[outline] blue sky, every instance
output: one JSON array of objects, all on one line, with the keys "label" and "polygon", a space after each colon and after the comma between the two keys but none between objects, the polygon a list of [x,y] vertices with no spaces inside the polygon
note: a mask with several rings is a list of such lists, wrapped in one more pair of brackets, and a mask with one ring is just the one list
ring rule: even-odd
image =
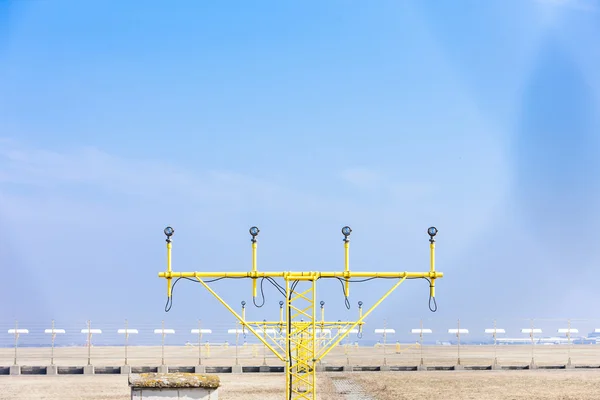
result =
[{"label": "blue sky", "polygon": [[[164,314],[165,282],[156,275],[165,268],[164,225],[174,226],[174,270],[249,270],[251,260],[248,227],[259,225],[259,268],[265,270],[337,270],[343,268],[342,225],[352,225],[351,268],[355,270],[427,270],[428,262],[427,226],[438,226],[438,268],[447,275],[438,283],[438,313],[428,313],[426,282],[409,282],[373,314],[373,321],[428,318],[432,324],[449,325],[458,317],[473,324],[496,317],[510,321],[532,317],[594,317],[588,305],[597,302],[599,254],[594,229],[600,221],[600,46],[600,2],[593,0],[450,2],[397,1],[365,2],[134,2],[0,1],[0,233],[1,297],[0,320],[60,321],[111,320],[230,320],[211,296],[189,282],[179,282],[172,311]],[[352,286],[352,310],[346,313],[338,282],[324,283],[319,295],[328,305],[328,316],[353,317],[358,299],[372,304],[388,282]],[[251,300],[249,282],[214,284],[232,304]],[[248,311],[257,319],[277,317],[277,292],[268,288],[266,309]]]}]

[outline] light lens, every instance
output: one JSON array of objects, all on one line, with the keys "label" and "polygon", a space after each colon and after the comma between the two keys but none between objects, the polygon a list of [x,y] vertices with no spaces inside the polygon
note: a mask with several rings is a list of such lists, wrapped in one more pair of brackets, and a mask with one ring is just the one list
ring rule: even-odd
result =
[{"label": "light lens", "polygon": [[427,231],[430,236],[433,237],[437,234],[438,231],[436,227],[432,227],[428,228],[428,231]]},{"label": "light lens", "polygon": [[249,229],[249,233],[254,237],[258,235],[259,231],[259,229],[255,226],[254,226]]},{"label": "light lens", "polygon": [[362,301],[359,301],[358,304],[359,307],[362,307],[363,303]]},{"label": "light lens", "polygon": [[282,307],[284,303],[285,302],[281,301],[279,303],[280,307]]},{"label": "light lens", "polygon": [[247,304],[246,303],[245,301],[242,301],[241,304],[243,307]]},{"label": "light lens", "polygon": [[351,234],[352,230],[349,226],[346,226],[342,228],[342,234],[345,236],[349,236]]},{"label": "light lens", "polygon": [[174,233],[174,229],[171,227],[169,226],[164,229],[164,234],[168,237],[172,236]]},{"label": "light lens", "polygon": [[323,301],[321,301],[320,304],[322,306],[324,306],[325,302]]}]

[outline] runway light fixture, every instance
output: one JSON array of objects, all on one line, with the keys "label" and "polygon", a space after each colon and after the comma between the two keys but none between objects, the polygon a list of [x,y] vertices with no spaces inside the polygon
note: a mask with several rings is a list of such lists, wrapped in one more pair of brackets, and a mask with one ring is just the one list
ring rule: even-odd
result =
[{"label": "runway light fixture", "polygon": [[174,233],[174,229],[172,227],[168,226],[164,229],[164,233],[169,239]]},{"label": "runway light fixture", "polygon": [[344,226],[341,231],[345,238],[344,239],[344,240],[348,240],[348,236],[350,236],[352,229],[348,226]]},{"label": "runway light fixture", "polygon": [[258,227],[254,226],[253,226],[249,229],[249,233],[250,233],[252,237],[252,241],[254,241],[256,240],[256,236],[258,235],[260,231]]},{"label": "runway light fixture", "polygon": [[430,237],[430,240],[434,240],[433,239],[436,235],[438,233],[438,229],[435,227],[433,226],[428,228],[427,232]]},{"label": "runway light fixture", "polygon": [[279,304],[280,308],[283,308],[284,302],[283,301],[279,301]]},{"label": "runway light fixture", "polygon": [[320,301],[320,305],[322,309],[323,308],[325,304],[325,302],[324,301]]}]

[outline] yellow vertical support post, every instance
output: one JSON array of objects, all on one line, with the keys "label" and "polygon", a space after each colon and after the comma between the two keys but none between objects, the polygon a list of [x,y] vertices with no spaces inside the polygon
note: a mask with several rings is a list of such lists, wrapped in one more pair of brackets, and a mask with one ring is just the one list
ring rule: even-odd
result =
[{"label": "yellow vertical support post", "polygon": [[344,236],[345,263],[344,274],[344,278],[346,279],[345,286],[345,296],[349,298],[349,281],[350,277],[349,264],[349,235],[351,234],[352,230],[350,227],[346,226],[342,228],[342,233]]},{"label": "yellow vertical support post", "polygon": [[257,295],[257,284],[256,280],[257,270],[257,242],[256,237],[259,233],[259,229],[255,226],[254,226],[249,229],[249,233],[251,234],[252,238],[251,240],[252,244],[252,268],[251,272],[252,280],[252,294],[254,299]]},{"label": "yellow vertical support post", "polygon": [[430,298],[435,298],[435,275],[436,277],[435,270],[435,241],[434,237],[435,237],[438,231],[436,227],[430,227],[427,231],[430,237],[430,294]]},{"label": "yellow vertical support post", "polygon": [[171,279],[170,275],[172,272],[171,254],[172,248],[172,242],[171,237],[174,233],[174,229],[169,226],[164,229],[164,232],[167,237],[166,241],[167,251],[167,272],[169,275],[166,280],[167,280],[167,294],[168,298],[171,298],[172,292]]},{"label": "yellow vertical support post", "polygon": [[292,383],[291,379],[292,371],[291,345],[292,329],[291,325],[290,300],[291,296],[290,289],[290,283],[287,275],[285,278],[286,286],[286,291],[285,289],[286,297],[286,323],[285,327],[286,331],[286,353],[285,357],[286,361],[286,366],[285,370],[286,378],[286,400],[292,399]]},{"label": "yellow vertical support post", "polygon": [[[316,371],[316,362],[315,358],[317,353],[316,340],[316,301],[317,292],[316,289],[316,284],[317,280],[315,276],[311,283],[312,287],[312,316],[313,314],[312,323],[312,351],[310,363],[310,377],[312,389],[312,398],[315,399],[317,398]],[[320,332],[323,333],[323,330]]]}]

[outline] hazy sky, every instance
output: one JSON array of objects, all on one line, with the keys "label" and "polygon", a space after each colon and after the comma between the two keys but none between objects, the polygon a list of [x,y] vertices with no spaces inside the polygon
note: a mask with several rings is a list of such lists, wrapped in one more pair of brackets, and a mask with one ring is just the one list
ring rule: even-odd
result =
[{"label": "hazy sky", "polygon": [[[351,225],[351,269],[365,271],[427,271],[428,264],[427,226],[438,226],[437,267],[446,274],[437,284],[438,313],[429,313],[427,282],[408,281],[372,315],[371,329],[386,317],[401,330],[405,321],[427,318],[430,324],[445,328],[460,318],[478,329],[495,317],[519,326],[517,319],[533,317],[597,317],[590,305],[598,303],[600,255],[595,229],[600,223],[600,1],[594,0],[441,1],[164,2],[50,1],[0,1],[0,288],[2,325],[18,319],[83,324],[86,319],[147,321],[202,319],[211,323],[233,321],[206,291],[191,282],[178,282],[172,310],[165,315],[166,283],[157,273],[165,268],[164,226],[175,227],[173,265],[176,271],[247,271],[251,267],[249,226],[260,226],[258,263],[261,270],[342,270],[343,262],[342,226]],[[352,309],[346,312],[339,282],[323,282],[319,294],[331,319],[354,317],[358,299],[371,305],[391,282],[354,284],[351,288]],[[251,303],[251,282],[214,283],[214,287],[237,307],[241,299]],[[268,286],[265,309],[248,308],[250,319],[277,318],[279,294]]]}]

